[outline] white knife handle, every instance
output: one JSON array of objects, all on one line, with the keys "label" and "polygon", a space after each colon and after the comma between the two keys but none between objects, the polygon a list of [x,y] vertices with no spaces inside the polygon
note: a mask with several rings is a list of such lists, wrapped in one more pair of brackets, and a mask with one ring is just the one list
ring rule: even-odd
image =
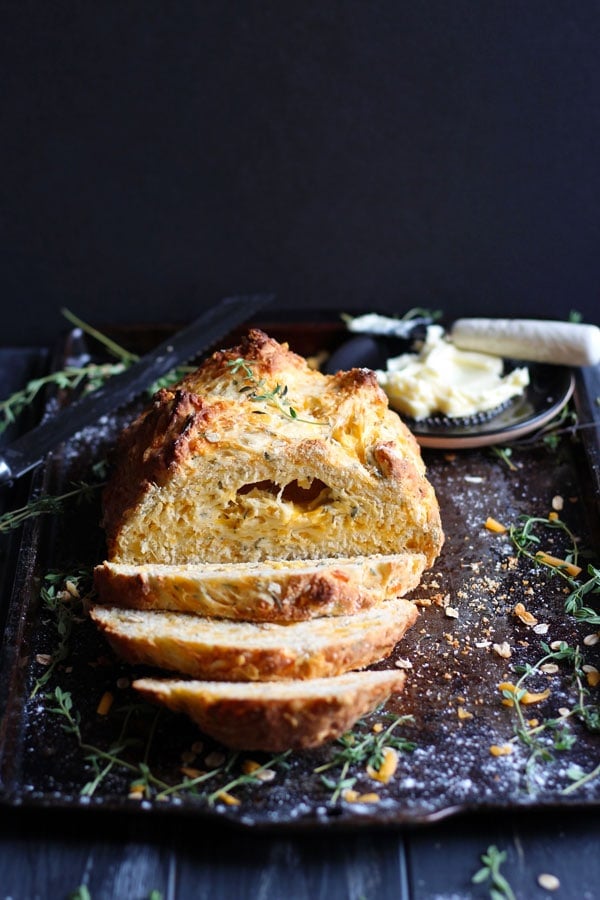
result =
[{"label": "white knife handle", "polygon": [[600,329],[595,325],[546,320],[514,319],[462,318],[456,321],[451,330],[451,339],[459,349],[480,351],[515,359],[573,366],[597,365],[600,361]]}]

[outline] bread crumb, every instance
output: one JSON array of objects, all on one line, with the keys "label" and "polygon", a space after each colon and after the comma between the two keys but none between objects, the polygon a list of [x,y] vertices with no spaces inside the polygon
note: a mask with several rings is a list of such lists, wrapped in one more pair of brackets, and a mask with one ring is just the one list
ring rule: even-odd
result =
[{"label": "bread crumb", "polygon": [[519,602],[514,606],[513,613],[524,624],[530,626],[534,626],[538,624],[538,620],[529,612],[528,612],[523,603]]},{"label": "bread crumb", "polygon": [[510,646],[506,640],[500,644],[498,643],[493,643],[493,651],[500,657],[504,659],[509,659],[512,655],[512,651]]},{"label": "bread crumb", "polygon": [[203,771],[192,767],[184,766],[180,768],[180,772],[188,778],[193,780],[200,777],[205,774]]},{"label": "bread crumb", "polygon": [[549,873],[541,873],[537,879],[538,883],[543,889],[551,891],[557,891],[560,887],[560,882],[557,876]]},{"label": "bread crumb", "polygon": [[204,761],[206,765],[210,768],[217,768],[222,765],[225,761],[226,757],[222,752],[214,751],[207,755]]}]

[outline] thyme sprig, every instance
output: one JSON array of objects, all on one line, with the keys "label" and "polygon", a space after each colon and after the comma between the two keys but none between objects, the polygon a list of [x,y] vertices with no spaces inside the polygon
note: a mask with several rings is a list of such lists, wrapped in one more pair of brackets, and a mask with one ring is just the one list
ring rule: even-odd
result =
[{"label": "thyme sprig", "polygon": [[[83,785],[80,792],[81,796],[92,797],[110,773],[119,768],[131,774],[130,790],[135,794],[159,801],[184,794],[192,794],[212,806],[236,788],[262,783],[261,775],[267,771],[287,767],[286,761],[291,751],[285,751],[272,757],[251,771],[243,771],[231,778],[223,785],[209,792],[199,792],[198,787],[220,776],[230,775],[239,760],[239,752],[230,752],[223,762],[193,777],[186,775],[181,782],[169,783],[157,776],[150,767],[150,758],[157,727],[162,711],[156,711],[143,704],[132,704],[119,708],[116,712],[124,718],[116,740],[106,750],[84,741],[81,729],[80,715],[74,708],[72,695],[57,686],[49,698],[54,705],[48,711],[63,718],[62,728],[75,739],[92,771],[92,778]],[[135,718],[146,715],[152,711],[152,720],[144,738],[128,736]]]},{"label": "thyme sprig", "polygon": [[542,446],[552,453],[557,451],[563,437],[573,438],[580,432],[589,428],[598,428],[598,423],[580,423],[575,410],[568,403],[553,419],[540,429],[525,437],[513,440],[509,446],[500,444],[490,446],[490,451],[501,459],[512,472],[517,471],[518,467],[512,460],[514,451],[523,448]]},{"label": "thyme sprig", "polygon": [[[580,550],[578,539],[562,519],[533,516],[520,516],[518,524],[509,526],[509,536],[519,554],[546,568],[551,574],[564,580],[571,590],[565,600],[565,611],[579,622],[591,625],[600,625],[600,613],[585,604],[585,599],[588,595],[600,593],[600,569],[591,564],[587,565],[587,579],[582,581],[570,572],[571,564],[576,567],[584,553]],[[558,565],[547,562],[543,554],[539,553],[541,540],[537,532],[539,529],[559,532],[567,538],[568,546],[564,556],[564,565]]]},{"label": "thyme sprig", "polygon": [[536,720],[537,724],[530,724],[523,709],[523,703],[527,701],[528,691],[524,684],[534,676],[538,674],[543,666],[552,661],[574,661],[576,652],[563,641],[556,650],[552,650],[548,645],[542,642],[543,655],[536,663],[523,666],[515,666],[515,671],[521,673],[519,678],[511,688],[503,688],[500,693],[504,699],[514,710],[517,721],[515,738],[528,748],[529,754],[525,767],[525,772],[528,779],[538,761],[551,762],[554,758],[554,753],[572,749],[576,740],[568,725],[566,716]]},{"label": "thyme sprig", "polygon": [[[517,722],[513,741],[520,741],[529,751],[525,767],[525,773],[528,785],[536,764],[553,762],[556,753],[569,751],[576,745],[577,739],[569,724],[570,719],[578,719],[590,732],[600,732],[600,707],[586,702],[590,695],[584,684],[585,678],[582,655],[579,647],[571,647],[565,641],[550,645],[540,642],[544,654],[535,664],[517,665],[513,670],[521,675],[514,685],[507,686],[501,685],[501,695],[504,701],[514,712]],[[543,671],[543,667],[551,662],[570,663],[578,697],[570,709],[563,708],[559,717],[528,719],[522,706],[533,700],[543,699],[546,691],[532,697],[526,686],[529,680]],[[578,786],[592,779],[597,773],[582,774],[577,766]],[[572,793],[576,788],[572,785],[563,792]]]},{"label": "thyme sprig", "polygon": [[[140,357],[136,354],[126,349],[103,333],[78,317],[68,309],[64,308],[60,311],[70,322],[104,346],[109,354],[119,359],[121,364],[121,370],[128,367],[138,361]],[[146,393],[151,396],[162,387],[167,387],[177,382],[185,375],[193,371],[194,366],[178,366],[154,382],[149,387]],[[92,389],[101,385],[95,384]]]},{"label": "thyme sprig", "polygon": [[0,402],[0,433],[6,430],[35,400],[45,387],[52,385],[61,390],[75,390],[83,386],[85,393],[93,391],[103,384],[110,377],[123,371],[124,367],[122,362],[110,364],[89,363],[81,367],[69,366],[45,376],[28,381],[24,388],[15,392]]},{"label": "thyme sprig", "polygon": [[[65,505],[70,501],[85,502],[91,500],[97,490],[104,486],[104,481],[91,482],[85,481],[76,482],[70,490],[57,495],[43,495],[16,509],[6,511],[0,517],[0,535],[16,529],[29,519],[44,515],[50,515],[60,513],[64,510]],[[93,472],[101,477],[105,474],[106,462],[102,461],[93,467]]]},{"label": "thyme sprig", "polygon": [[70,652],[70,641],[74,625],[81,619],[85,605],[93,595],[92,570],[83,568],[70,573],[58,572],[50,572],[45,575],[40,590],[40,596],[43,610],[51,615],[56,629],[58,642],[50,654],[43,674],[36,679],[31,693],[32,698],[48,683],[58,665],[68,657]]},{"label": "thyme sprig", "polygon": [[[288,768],[287,759],[291,755],[291,750],[287,750],[278,754],[256,768],[249,772],[243,772],[207,796],[207,801],[211,806],[216,802],[224,795],[229,795],[233,790],[246,785],[253,785],[261,783],[261,775],[268,771],[275,770],[277,767]],[[234,754],[232,758],[232,762],[237,760],[238,754]]]},{"label": "thyme sprig", "polygon": [[562,795],[569,795],[578,791],[584,786],[600,776],[600,763],[588,773],[584,772],[580,765],[571,765],[567,771],[567,776],[572,779],[572,783],[561,791]]},{"label": "thyme sprig", "polygon": [[514,472],[518,471],[518,467],[512,460],[513,451],[511,447],[507,447],[496,445],[492,445],[490,448],[490,452],[496,456],[507,466],[510,471]]},{"label": "thyme sprig", "polygon": [[509,882],[500,870],[502,865],[506,862],[507,856],[506,851],[501,851],[494,845],[490,845],[484,854],[480,857],[483,867],[478,870],[472,878],[472,883],[477,884],[491,883],[489,890],[491,900],[516,900],[516,896]]},{"label": "thyme sprig", "polygon": [[[49,698],[57,704],[49,707],[48,711],[61,717],[63,730],[74,737],[80,749],[85,755],[85,759],[92,768],[93,778],[84,784],[80,792],[81,796],[91,797],[114,767],[119,767],[133,773],[149,794],[155,788],[165,789],[171,786],[154,776],[145,761],[148,755],[155,729],[154,725],[150,730],[143,756],[136,762],[132,762],[123,756],[123,751],[139,744],[139,739],[127,739],[127,731],[134,715],[140,709],[135,706],[125,707],[123,724],[116,741],[105,750],[83,740],[81,728],[81,720],[79,712],[75,710],[71,693],[57,686]],[[155,720],[161,713],[155,713]]]},{"label": "thyme sprig", "polygon": [[[314,774],[319,774],[324,785],[331,791],[330,802],[336,803],[344,791],[352,789],[359,776],[350,773],[351,768],[360,765],[378,770],[384,760],[385,748],[389,747],[402,752],[410,752],[416,748],[414,742],[393,733],[397,727],[413,722],[413,717],[409,715],[395,716],[387,727],[379,732],[360,730],[366,727],[365,722],[359,722],[355,731],[344,733],[336,742],[341,747],[329,762],[314,769]],[[335,778],[322,774],[339,767],[339,772]]]},{"label": "thyme sprig", "polygon": [[69,322],[96,340],[108,350],[109,354],[119,359],[127,367],[139,359],[138,355],[129,351],[103,333],[93,327],[81,319],[67,308],[62,308],[61,313]]},{"label": "thyme sprig", "polygon": [[[103,385],[109,378],[123,371],[139,359],[138,355],[129,351],[113,340],[81,319],[69,310],[64,308],[60,311],[70,322],[104,346],[109,354],[119,361],[112,363],[97,363],[91,362],[81,366],[68,366],[39,378],[32,379],[26,383],[25,387],[15,392],[5,399],[0,401],[0,434],[17,421],[18,417],[33,403],[45,387],[53,386],[61,390],[82,390],[83,394],[91,392]],[[186,374],[193,371],[193,367],[181,365],[154,382],[148,389],[147,393],[152,396],[159,388],[169,386],[178,381]]]},{"label": "thyme sprig", "polygon": [[69,894],[69,900],[92,900],[92,896],[89,890],[86,885],[79,885],[74,891]]},{"label": "thyme sprig", "polygon": [[322,426],[326,426],[330,423],[300,417],[288,398],[288,386],[276,383],[274,388],[268,389],[264,379],[258,378],[252,368],[254,361],[239,357],[226,363],[233,376],[241,372],[246,380],[246,384],[239,388],[239,392],[246,395],[251,402],[263,402],[274,407],[287,418],[307,424]]}]

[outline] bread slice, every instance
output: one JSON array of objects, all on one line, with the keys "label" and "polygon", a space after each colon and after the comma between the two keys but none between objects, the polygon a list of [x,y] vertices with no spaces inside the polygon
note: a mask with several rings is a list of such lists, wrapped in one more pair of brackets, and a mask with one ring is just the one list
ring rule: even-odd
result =
[{"label": "bread slice", "polygon": [[123,433],[115,457],[115,469],[104,493],[104,524],[110,561],[134,564],[219,563],[423,553],[429,566],[439,553],[443,540],[438,504],[415,438],[389,406],[373,372],[362,368],[327,376],[309,367],[305,360],[255,328],[239,346],[216,353],[176,386],[158,391],[151,406]]},{"label": "bread slice", "polygon": [[307,619],[317,616],[350,614],[397,596],[401,596],[417,586],[426,564],[425,555],[417,553],[344,559],[273,561],[265,563],[186,565],[131,565],[106,562],[94,569],[95,584],[101,602],[111,605],[142,609],[175,610],[222,618],[282,623]]},{"label": "bread slice", "polygon": [[91,616],[117,653],[129,663],[151,665],[202,679],[230,681],[267,681],[312,678],[337,675],[353,669],[365,667],[389,655],[396,644],[418,617],[417,608],[407,600],[400,598],[387,601],[374,608],[350,616],[330,617],[287,625],[240,622],[199,617],[185,613],[130,610],[99,606],[91,607]]},{"label": "bread slice", "polygon": [[354,725],[359,718],[375,708],[392,694],[401,692],[406,677],[401,670],[368,671],[303,681],[238,683],[144,678],[134,681],[133,687],[147,699],[189,716],[203,732],[229,747],[244,750],[261,750],[270,752],[315,747],[340,736]]}]

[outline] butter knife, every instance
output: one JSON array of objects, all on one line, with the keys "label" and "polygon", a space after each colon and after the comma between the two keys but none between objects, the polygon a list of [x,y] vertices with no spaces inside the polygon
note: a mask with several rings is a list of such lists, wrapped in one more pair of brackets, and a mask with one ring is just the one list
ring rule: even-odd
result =
[{"label": "butter knife", "polygon": [[127,404],[156,380],[174,368],[212,347],[215,342],[274,300],[274,294],[230,296],[205,312],[184,329],[166,340],[123,372],[110,378],[103,386],[65,408],[4,448],[0,453],[0,485],[17,479],[41,463],[51,450],[96,422],[104,415]]}]

